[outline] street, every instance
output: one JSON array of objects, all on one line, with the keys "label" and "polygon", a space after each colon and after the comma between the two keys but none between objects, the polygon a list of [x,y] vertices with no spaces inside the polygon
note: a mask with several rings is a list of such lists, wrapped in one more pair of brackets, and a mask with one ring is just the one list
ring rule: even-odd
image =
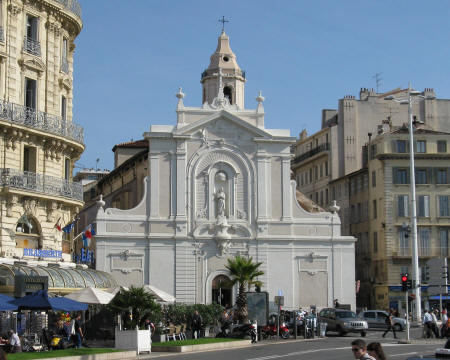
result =
[{"label": "street", "polygon": [[[187,354],[170,355],[163,353],[152,353],[150,357],[164,357],[164,359],[191,360],[195,359],[234,360],[260,360],[279,359],[288,360],[301,358],[303,360],[332,359],[340,360],[349,359],[353,359],[351,348],[351,342],[359,337],[350,334],[344,337],[335,336],[331,335],[325,339],[301,340],[275,340],[263,341],[251,347],[231,350],[212,351]],[[392,334],[388,334],[387,338],[382,338],[382,331],[370,331],[364,339],[367,343],[377,341],[382,344],[388,359],[396,359],[400,360],[422,355],[429,355],[433,354],[435,349],[444,345],[445,341],[437,339],[429,340],[420,339],[420,333],[421,329],[413,329],[411,334],[413,339],[413,344],[398,344],[398,340],[393,339]],[[405,332],[401,332],[399,338],[404,340],[405,336]],[[148,357],[144,355],[139,358],[145,358]]]}]

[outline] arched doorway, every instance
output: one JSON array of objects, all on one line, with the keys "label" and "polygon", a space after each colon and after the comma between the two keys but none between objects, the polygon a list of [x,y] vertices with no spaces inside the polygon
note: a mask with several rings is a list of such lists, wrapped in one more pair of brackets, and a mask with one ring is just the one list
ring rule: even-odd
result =
[{"label": "arched doorway", "polygon": [[212,302],[228,308],[232,306],[232,290],[233,286],[231,281],[229,277],[225,275],[217,275],[212,281]]}]

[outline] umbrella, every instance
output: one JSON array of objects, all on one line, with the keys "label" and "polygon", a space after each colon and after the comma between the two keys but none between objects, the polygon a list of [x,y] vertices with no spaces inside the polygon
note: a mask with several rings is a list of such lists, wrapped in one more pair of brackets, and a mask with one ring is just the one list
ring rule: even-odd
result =
[{"label": "umbrella", "polygon": [[88,287],[83,289],[65,296],[66,299],[76,300],[77,301],[88,304],[108,304],[113,299],[115,295],[105,291],[96,288]]},{"label": "umbrella", "polygon": [[144,287],[145,291],[153,295],[156,299],[156,300],[160,302],[173,303],[176,301],[175,297],[151,285],[144,285]]},{"label": "umbrella", "polygon": [[127,291],[130,289],[127,287],[121,286],[117,286],[119,287],[109,288],[106,290],[107,292],[112,294],[115,295],[119,292],[123,290],[123,291]]},{"label": "umbrella", "polygon": [[0,294],[0,311],[4,311],[17,310],[17,306],[9,303],[15,299],[6,295]]},{"label": "umbrella", "polygon": [[69,311],[74,311],[87,310],[88,306],[85,304],[72,300],[64,298],[49,298],[46,290],[40,290],[31,294],[21,298],[13,300],[11,303],[17,306],[21,310],[46,310]]}]

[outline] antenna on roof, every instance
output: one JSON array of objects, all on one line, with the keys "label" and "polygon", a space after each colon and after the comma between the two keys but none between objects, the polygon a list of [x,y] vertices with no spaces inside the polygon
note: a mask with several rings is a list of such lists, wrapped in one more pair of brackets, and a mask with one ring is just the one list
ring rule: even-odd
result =
[{"label": "antenna on roof", "polygon": [[378,95],[380,86],[382,83],[382,79],[381,77],[382,73],[380,72],[378,73],[377,73],[371,78],[374,78],[376,82],[376,92]]},{"label": "antenna on roof", "polygon": [[96,161],[96,171],[98,171],[98,166],[100,159],[101,158],[97,158]]}]

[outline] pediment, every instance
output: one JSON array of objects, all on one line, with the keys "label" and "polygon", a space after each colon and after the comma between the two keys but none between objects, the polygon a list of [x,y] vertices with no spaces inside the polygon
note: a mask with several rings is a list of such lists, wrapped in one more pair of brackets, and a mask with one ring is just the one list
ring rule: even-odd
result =
[{"label": "pediment", "polygon": [[45,71],[46,67],[43,61],[40,59],[36,57],[28,57],[28,56],[24,58],[19,60],[19,65],[23,68],[21,69],[27,68],[38,72],[41,73]]},{"label": "pediment", "polygon": [[224,139],[231,138],[241,137],[245,136],[253,138],[255,137],[260,138],[271,139],[272,135],[235,115],[224,110],[206,117],[193,123],[176,130],[173,135],[192,135],[206,128],[209,133]]}]

